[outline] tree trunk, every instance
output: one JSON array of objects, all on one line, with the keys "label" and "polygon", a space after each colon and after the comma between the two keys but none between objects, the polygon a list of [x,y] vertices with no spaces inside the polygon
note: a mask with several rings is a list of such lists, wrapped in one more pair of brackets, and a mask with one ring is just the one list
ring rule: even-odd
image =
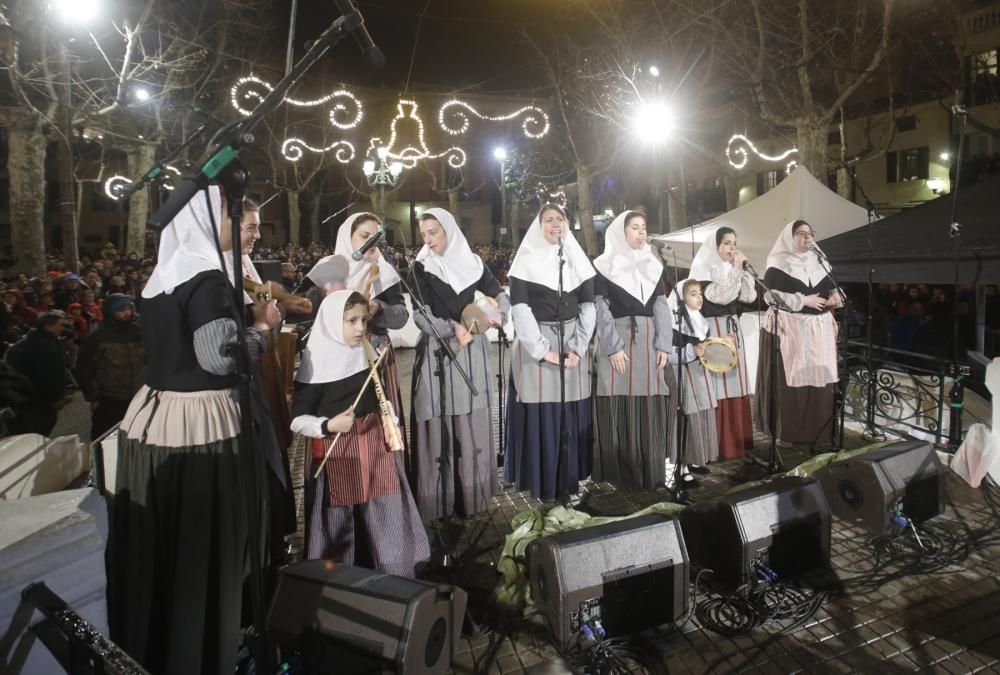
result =
[{"label": "tree trunk", "polygon": [[577,216],[583,236],[583,247],[586,253],[591,256],[597,255],[597,241],[593,217],[593,200],[591,190],[589,168],[585,164],[577,163],[577,189],[578,205]]},{"label": "tree trunk", "polygon": [[669,220],[669,231],[675,231],[683,229],[689,225],[686,206],[686,183],[684,177],[683,167],[678,159],[677,164],[672,164],[668,173],[669,178],[667,191],[667,205]]},{"label": "tree trunk", "polygon": [[837,194],[844,198],[853,201],[853,186],[851,178],[847,168],[843,167],[837,168]]},{"label": "tree trunk", "polygon": [[292,190],[286,190],[286,197],[288,204],[289,243],[298,245],[301,244],[300,227],[301,223],[301,210],[299,200],[300,192]]},{"label": "tree trunk", "polygon": [[458,207],[458,201],[459,193],[458,189],[451,189],[447,192],[449,208],[449,211],[455,218],[457,222],[459,220]]},{"label": "tree trunk", "polygon": [[306,217],[309,224],[310,237],[312,242],[322,243],[322,237],[320,231],[320,194],[311,194],[308,203],[308,208],[306,213]]},{"label": "tree trunk", "polygon": [[26,111],[19,114],[8,130],[8,150],[9,200],[12,248],[15,253],[16,270],[33,276],[44,277],[46,268],[44,220],[45,198],[45,157],[47,142],[42,130],[41,120],[31,113]]},{"label": "tree trunk", "polygon": [[60,200],[59,211],[63,225],[62,250],[67,270],[74,272],[79,272],[79,231],[77,215],[78,196],[76,192],[77,187],[71,149],[65,142],[58,142],[58,171],[60,187]]},{"label": "tree trunk", "polygon": [[811,118],[798,122],[797,129],[798,164],[804,167],[816,178],[825,184],[827,173],[827,155],[828,125]]},{"label": "tree trunk", "polygon": [[736,176],[726,173],[723,178],[726,200],[726,210],[731,211],[739,206],[739,184]]},{"label": "tree trunk", "polygon": [[[149,214],[150,200],[149,187],[137,190],[131,197],[128,204],[128,219],[126,241],[126,254],[136,253],[140,258],[144,257],[147,237],[147,222]],[[127,152],[129,176],[138,176],[149,169],[154,163],[156,158],[156,146],[149,144],[141,144]]]},{"label": "tree trunk", "polygon": [[508,220],[509,232],[513,249],[516,250],[520,244],[521,200],[513,195],[508,204],[510,212]]}]

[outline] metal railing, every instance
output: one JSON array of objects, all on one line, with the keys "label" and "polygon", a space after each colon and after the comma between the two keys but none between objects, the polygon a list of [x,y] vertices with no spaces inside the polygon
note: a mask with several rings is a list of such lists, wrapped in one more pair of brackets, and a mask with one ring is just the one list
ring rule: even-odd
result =
[{"label": "metal railing", "polygon": [[[933,441],[938,446],[956,449],[961,442],[964,401],[964,379],[970,375],[969,366],[918,353],[878,346],[872,346],[870,370],[867,342],[848,340],[841,368],[844,403],[841,413],[863,423],[865,435],[874,439],[895,435]],[[841,417],[841,434],[844,429]]]}]

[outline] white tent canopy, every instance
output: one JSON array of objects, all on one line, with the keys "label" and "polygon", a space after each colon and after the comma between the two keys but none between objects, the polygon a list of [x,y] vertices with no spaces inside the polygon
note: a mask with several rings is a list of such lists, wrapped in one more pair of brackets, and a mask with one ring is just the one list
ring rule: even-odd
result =
[{"label": "white tent canopy", "polygon": [[802,219],[807,220],[820,240],[867,224],[867,213],[865,209],[841,197],[812,176],[804,167],[799,166],[772,190],[740,207],[696,226],[652,238],[668,242],[674,251],[664,253],[665,262],[672,264],[676,255],[676,266],[689,269],[694,256],[706,238],[720,227],[729,226],[737,232],[738,249],[746,255],[753,266],[762,274],[767,255],[785,225],[793,220]]}]

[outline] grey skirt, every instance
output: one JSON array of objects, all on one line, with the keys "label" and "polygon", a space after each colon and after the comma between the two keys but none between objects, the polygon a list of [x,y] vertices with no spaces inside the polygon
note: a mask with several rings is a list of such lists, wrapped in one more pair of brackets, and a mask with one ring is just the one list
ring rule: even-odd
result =
[{"label": "grey skirt", "polygon": [[[520,403],[540,403],[557,402],[561,401],[559,366],[534,359],[521,344],[519,340],[515,338],[511,350],[511,378]],[[578,367],[565,369],[565,401],[570,402],[586,399],[591,396],[592,382],[592,367],[590,351],[581,355]],[[555,322],[541,322],[539,326],[541,333],[553,347],[553,351],[557,350],[558,340]],[[564,322],[564,337],[567,342],[575,334],[577,319],[572,319]]]}]

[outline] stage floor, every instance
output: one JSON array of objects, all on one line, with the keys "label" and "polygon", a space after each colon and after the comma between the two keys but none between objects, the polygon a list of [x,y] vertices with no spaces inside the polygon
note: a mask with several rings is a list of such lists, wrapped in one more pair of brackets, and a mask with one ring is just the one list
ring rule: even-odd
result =
[{"label": "stage floor", "polygon": [[[847,592],[830,597],[807,624],[785,635],[782,624],[772,624],[735,638],[723,637],[701,627],[695,616],[678,629],[668,626],[644,632],[641,637],[653,645],[667,673],[873,673],[918,672],[953,673],[1000,672],[1000,544],[972,551],[965,561],[936,574],[902,577],[871,590]],[[519,673],[554,674],[567,672],[543,625],[531,621],[500,621],[501,630],[481,638],[463,639],[452,670],[457,673]],[[466,558],[456,571],[457,582],[471,591],[472,602],[481,606],[497,583],[496,565],[515,514],[541,507],[542,503],[500,481],[498,494],[490,511],[461,522],[458,552]],[[624,493],[609,484],[584,481],[572,505],[595,515],[626,515],[668,498],[665,493]],[[831,558],[833,573],[842,578],[852,577],[871,563],[873,555],[865,531],[834,518],[832,527]],[[973,490],[949,471],[947,482],[948,510],[930,522],[938,526],[965,521],[971,528],[986,527],[992,517],[979,490]],[[690,495],[695,502],[726,492],[746,479],[746,462],[739,460],[711,466],[712,471]],[[303,447],[299,442],[291,453],[300,514],[300,530],[292,540],[292,558],[302,557],[301,494]],[[404,407],[408,412],[412,350],[399,350]],[[806,450],[781,449],[786,470],[809,458]],[[755,437],[755,452],[765,458],[769,440],[763,436]],[[848,447],[860,447],[866,443],[861,437],[848,435]]]}]

